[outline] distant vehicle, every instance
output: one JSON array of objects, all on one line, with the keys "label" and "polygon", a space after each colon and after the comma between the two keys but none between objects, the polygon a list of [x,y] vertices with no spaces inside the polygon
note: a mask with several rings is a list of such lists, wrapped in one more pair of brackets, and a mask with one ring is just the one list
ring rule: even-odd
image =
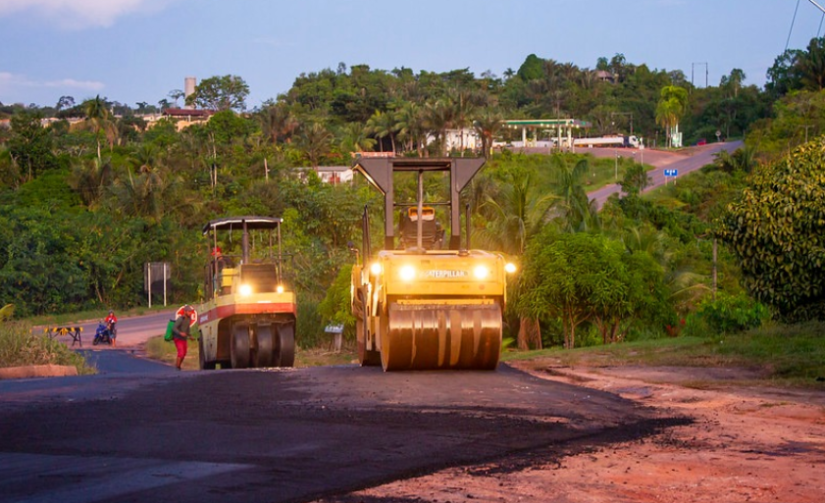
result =
[{"label": "distant vehicle", "polygon": [[[207,223],[203,230],[204,236],[208,236],[214,254],[206,269],[204,289],[206,300],[197,310],[201,336],[199,340],[200,370],[215,369],[219,362],[222,368],[275,367],[292,367],[294,363],[294,345],[297,305],[296,293],[285,283],[282,271],[283,256],[281,248],[280,218],[261,216],[243,216],[216,219]],[[218,232],[240,235],[242,254],[238,256],[221,255],[217,237]]]},{"label": "distant vehicle", "polygon": [[643,148],[643,144],[641,140],[635,136],[627,136],[617,135],[615,136],[609,136],[590,138],[575,138],[573,141],[573,145],[577,147],[586,147],[590,148],[595,147],[615,147],[638,148]]}]

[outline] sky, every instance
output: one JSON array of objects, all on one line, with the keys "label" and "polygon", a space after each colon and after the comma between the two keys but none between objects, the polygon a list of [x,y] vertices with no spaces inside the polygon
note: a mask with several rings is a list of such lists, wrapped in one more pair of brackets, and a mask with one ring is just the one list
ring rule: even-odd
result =
[{"label": "sky", "polygon": [[594,69],[598,58],[623,54],[627,62],[662,70],[680,70],[698,86],[715,85],[735,67],[744,70],[747,84],[764,86],[766,71],[786,47],[804,49],[812,37],[823,35],[822,12],[808,0],[411,0],[405,1],[327,0],[0,0],[0,102],[55,106],[61,96],[72,96],[77,103],[97,95],[135,107],[138,102],[156,104],[174,90],[183,89],[186,76],[203,78],[230,74],[242,77],[249,86],[248,109],[289,90],[298,75],[362,63],[385,71],[400,67],[437,72],[467,68],[478,76],[487,70],[500,77],[509,67],[516,71],[529,54]]}]

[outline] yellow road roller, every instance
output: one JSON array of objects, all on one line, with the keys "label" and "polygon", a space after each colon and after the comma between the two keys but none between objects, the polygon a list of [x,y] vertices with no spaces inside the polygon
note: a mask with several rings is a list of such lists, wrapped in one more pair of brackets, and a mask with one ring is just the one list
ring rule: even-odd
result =
[{"label": "yellow road roller", "polygon": [[[282,269],[283,257],[281,246],[280,218],[256,216],[243,216],[212,220],[204,226],[203,233],[207,238],[211,258],[205,269],[204,293],[206,301],[198,307],[200,366],[202,370],[215,369],[217,364],[224,368],[273,367],[291,367],[294,363],[294,344],[297,308],[296,296],[284,281]],[[223,254],[218,241],[219,234],[226,240],[240,239],[241,255]]]},{"label": "yellow road roller", "polygon": [[[356,161],[354,171],[363,175],[384,197],[384,242],[381,250],[371,251],[369,213],[365,207],[362,222],[363,242],[352,271],[351,300],[352,313],[356,319],[356,335],[359,361],[362,366],[381,364],[385,371],[398,370],[461,369],[494,370],[498,365],[502,340],[503,312],[506,301],[506,275],[516,269],[500,254],[470,248],[470,207],[465,209],[466,222],[465,239],[461,240],[460,193],[484,164],[484,159],[464,158],[364,158]],[[416,193],[397,200],[397,193],[405,177]],[[437,218],[438,213],[448,216],[448,225],[443,227]],[[425,201],[425,184],[428,194],[437,193]]]}]

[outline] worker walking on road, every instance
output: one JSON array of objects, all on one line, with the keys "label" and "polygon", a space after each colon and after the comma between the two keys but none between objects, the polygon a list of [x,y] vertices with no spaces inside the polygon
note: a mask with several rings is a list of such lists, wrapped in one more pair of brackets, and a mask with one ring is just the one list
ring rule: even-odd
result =
[{"label": "worker walking on road", "polygon": [[178,315],[173,326],[173,338],[177,352],[177,356],[175,365],[177,370],[181,370],[181,366],[187,353],[188,345],[188,341],[190,338],[190,329],[192,322],[192,315],[195,311],[193,307],[189,305],[185,305],[178,313]]}]

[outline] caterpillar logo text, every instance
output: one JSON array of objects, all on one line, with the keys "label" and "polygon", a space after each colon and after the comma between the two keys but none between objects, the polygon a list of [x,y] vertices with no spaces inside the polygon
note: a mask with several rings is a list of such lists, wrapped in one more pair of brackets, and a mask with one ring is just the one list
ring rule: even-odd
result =
[{"label": "caterpillar logo text", "polygon": [[467,271],[461,270],[431,270],[427,271],[422,271],[419,276],[421,279],[434,278],[439,279],[456,278],[460,278],[467,277],[468,275]]}]

